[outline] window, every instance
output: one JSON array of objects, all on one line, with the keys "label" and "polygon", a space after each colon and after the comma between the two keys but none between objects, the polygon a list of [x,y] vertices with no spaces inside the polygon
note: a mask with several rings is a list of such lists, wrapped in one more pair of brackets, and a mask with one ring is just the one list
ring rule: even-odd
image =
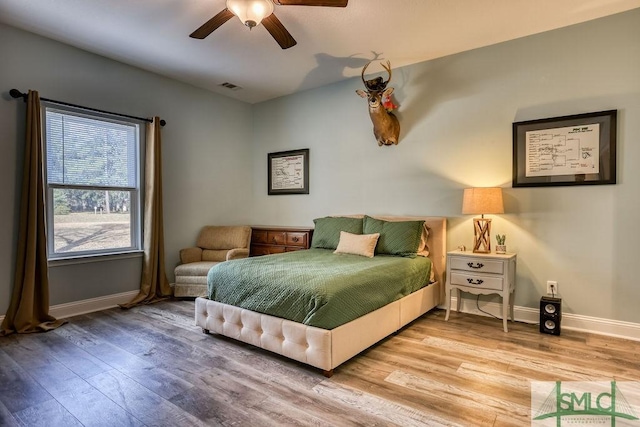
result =
[{"label": "window", "polygon": [[128,252],[141,249],[140,222],[140,155],[141,123],[127,119],[116,119],[93,113],[44,103],[46,178],[46,203],[49,259]]}]

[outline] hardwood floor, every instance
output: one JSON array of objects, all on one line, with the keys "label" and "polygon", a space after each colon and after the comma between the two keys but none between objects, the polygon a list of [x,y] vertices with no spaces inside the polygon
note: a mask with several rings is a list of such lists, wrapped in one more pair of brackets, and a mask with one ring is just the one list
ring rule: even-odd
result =
[{"label": "hardwood floor", "polygon": [[444,311],[434,310],[336,369],[334,376],[328,379],[318,370],[220,336],[204,335],[194,324],[194,301],[171,301],[124,311],[116,309],[71,318],[68,324],[52,332],[0,338],[0,426],[209,426],[355,425],[442,426],[530,426],[530,381],[626,380],[640,382],[640,343],[565,330],[560,337],[539,334],[535,325],[510,324],[508,333],[502,332],[501,320],[453,313],[449,322],[444,322]]}]

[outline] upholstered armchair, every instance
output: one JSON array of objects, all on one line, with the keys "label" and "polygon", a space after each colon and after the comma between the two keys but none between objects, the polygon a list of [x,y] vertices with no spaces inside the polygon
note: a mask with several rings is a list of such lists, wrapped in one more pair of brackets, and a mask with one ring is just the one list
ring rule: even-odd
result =
[{"label": "upholstered armchair", "polygon": [[207,275],[209,270],[218,263],[235,259],[248,257],[251,237],[251,226],[206,226],[201,229],[195,246],[180,250],[180,264],[175,269],[174,297],[188,297],[207,296]]}]

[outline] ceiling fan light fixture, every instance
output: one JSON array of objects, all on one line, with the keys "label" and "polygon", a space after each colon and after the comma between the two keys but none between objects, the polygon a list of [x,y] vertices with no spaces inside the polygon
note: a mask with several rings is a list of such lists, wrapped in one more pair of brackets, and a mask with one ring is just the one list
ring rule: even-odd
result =
[{"label": "ceiling fan light fixture", "polygon": [[260,24],[262,20],[272,14],[274,10],[274,3],[270,0],[226,0],[226,8],[229,10],[240,19],[242,23],[250,28],[252,28]]}]

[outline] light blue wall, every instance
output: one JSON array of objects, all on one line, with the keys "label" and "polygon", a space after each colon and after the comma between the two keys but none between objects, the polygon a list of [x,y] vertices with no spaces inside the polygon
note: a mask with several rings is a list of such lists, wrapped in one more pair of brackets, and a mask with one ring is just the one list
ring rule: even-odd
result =
[{"label": "light blue wall", "polygon": [[[536,307],[540,296],[546,292],[546,280],[558,280],[565,312],[640,323],[640,292],[635,265],[640,232],[637,219],[640,208],[640,35],[640,9],[626,13],[394,70],[392,85],[400,105],[401,141],[397,147],[378,147],[373,136],[365,102],[354,93],[362,84],[358,78],[263,103],[254,106],[253,193],[253,223],[311,225],[313,218],[329,214],[369,213],[378,214],[440,215],[449,217],[449,248],[473,245],[472,216],[461,216],[462,189],[469,186],[504,186],[506,215],[493,216],[493,233],[507,234],[507,248],[518,253],[516,305]],[[512,163],[512,122],[598,111],[618,109],[618,185],[511,189]],[[301,148],[310,148],[310,195],[266,196],[267,152]]]},{"label": "light blue wall", "polygon": [[[0,200],[6,201],[0,212],[0,278],[0,313],[5,313],[12,288],[22,153],[24,104],[8,99],[9,88],[40,90],[41,96],[141,116],[159,115],[169,121],[163,132],[164,202],[167,272],[171,278],[179,248],[192,244],[201,225],[209,223],[311,225],[313,217],[343,213],[438,215],[449,217],[449,248],[472,243],[472,218],[460,214],[463,187],[503,185],[507,214],[493,217],[493,233],[507,233],[507,246],[518,253],[518,287],[515,304],[535,307],[548,279],[558,280],[566,312],[640,323],[640,301],[634,265],[640,232],[636,219],[640,207],[640,143],[640,9],[584,24],[393,70],[402,127],[401,143],[396,147],[378,147],[371,133],[365,102],[354,93],[362,84],[358,78],[251,106],[5,26],[0,26],[0,79],[6,87],[0,89],[0,142],[4,151],[0,161]],[[613,186],[511,189],[511,123],[517,121],[579,113],[618,108],[618,184]],[[51,304],[58,304],[138,289],[140,261],[135,259],[60,267],[51,270]],[[311,195],[266,196],[266,153],[297,148],[311,148]]]},{"label": "light blue wall", "polygon": [[[4,87],[0,88],[0,142],[2,149],[0,160],[0,199],[4,203],[0,213],[0,295],[0,315],[6,312],[13,284],[24,136],[25,103],[10,99],[8,92],[10,88],[39,90],[40,96],[101,109],[145,117],[157,115],[169,122],[163,129],[163,157],[164,211],[167,271],[170,277],[178,260],[178,249],[194,244],[199,228],[205,224],[240,224],[249,222],[251,177],[248,165],[251,161],[251,105],[236,101],[31,34],[0,24],[0,80]],[[122,260],[52,267],[50,271],[50,292],[52,305],[109,295],[139,289],[141,258]]]}]

